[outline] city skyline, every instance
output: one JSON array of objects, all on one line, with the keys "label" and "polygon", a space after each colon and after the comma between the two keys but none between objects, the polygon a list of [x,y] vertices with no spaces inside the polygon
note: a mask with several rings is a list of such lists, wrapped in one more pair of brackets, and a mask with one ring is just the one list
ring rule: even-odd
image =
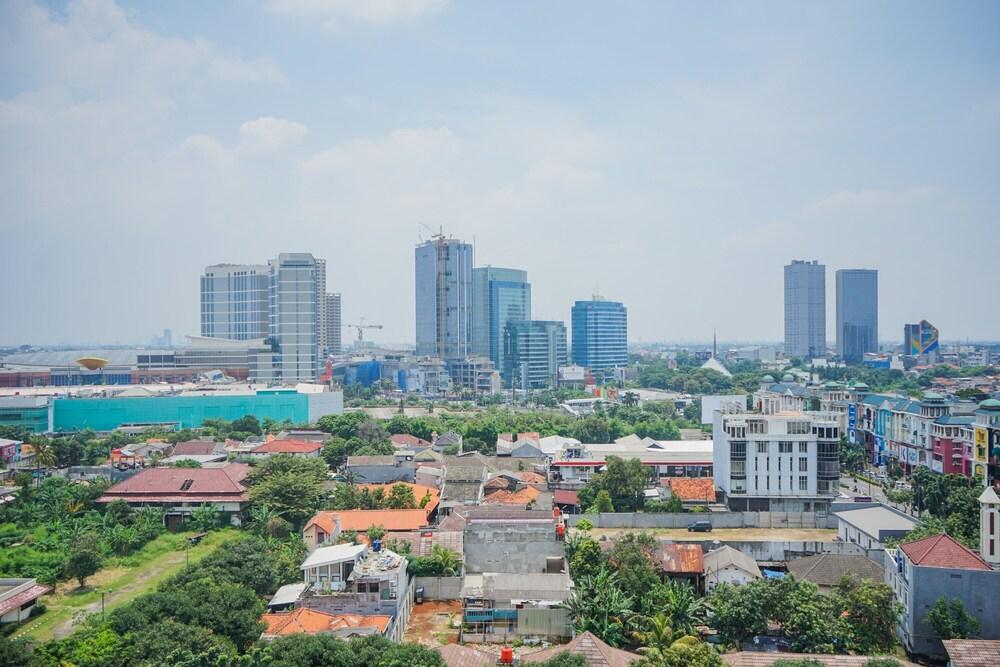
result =
[{"label": "city skyline", "polygon": [[[987,294],[1000,292],[991,252],[1000,239],[997,147],[1000,119],[996,6],[763,6],[751,12],[736,4],[703,9],[648,4],[626,14],[606,6],[494,8],[439,2],[371,15],[348,3],[290,12],[284,5],[94,2],[6,3],[0,9],[0,121],[3,236],[8,262],[0,303],[0,343],[143,342],[166,327],[180,337],[198,332],[198,274],[218,260],[250,263],[287,251],[327,258],[330,289],[343,294],[343,322],[382,322],[379,341],[414,342],[411,253],[427,225],[476,244],[476,265],[519,266],[531,274],[533,318],[569,322],[572,303],[596,291],[629,305],[631,340],[706,340],[715,328],[723,338],[779,341],[782,337],[781,265],[794,257],[815,257],[828,266],[879,269],[881,335],[896,340],[906,322],[933,321],[947,340],[1000,338],[1000,313],[981,307]],[[833,316],[827,316],[827,341],[835,341]],[[834,303],[833,280],[827,280],[827,303]]]}]

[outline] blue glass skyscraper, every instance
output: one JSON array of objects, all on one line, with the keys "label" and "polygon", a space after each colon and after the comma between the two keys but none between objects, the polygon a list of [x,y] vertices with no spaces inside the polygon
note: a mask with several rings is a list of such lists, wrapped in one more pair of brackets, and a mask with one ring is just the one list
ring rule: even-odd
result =
[{"label": "blue glass skyscraper", "polygon": [[504,329],[508,323],[531,319],[531,285],[527,281],[527,272],[522,270],[487,266],[473,269],[473,321],[472,354],[490,358],[497,369],[504,369]]},{"label": "blue glass skyscraper", "polygon": [[838,355],[848,363],[861,363],[865,353],[878,352],[878,275],[876,270],[860,269],[841,269],[836,272],[836,341]]},{"label": "blue glass skyscraper", "polygon": [[420,356],[435,356],[445,360],[467,357],[470,352],[472,336],[472,276],[473,246],[459,240],[437,235],[430,240],[417,246],[415,252],[416,353]]},{"label": "blue glass skyscraper", "polygon": [[609,369],[626,366],[628,361],[627,346],[627,310],[623,303],[598,299],[587,301],[576,301],[572,309],[572,359],[575,364],[595,370]]}]

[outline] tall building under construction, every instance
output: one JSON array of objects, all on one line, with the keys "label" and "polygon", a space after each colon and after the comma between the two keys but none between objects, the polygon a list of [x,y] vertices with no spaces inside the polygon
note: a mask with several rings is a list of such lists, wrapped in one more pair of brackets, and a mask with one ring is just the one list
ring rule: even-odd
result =
[{"label": "tall building under construction", "polygon": [[415,247],[416,355],[421,356],[434,356],[444,359],[458,359],[467,357],[471,352],[473,310],[472,305],[473,291],[472,287],[473,245],[439,234]]}]

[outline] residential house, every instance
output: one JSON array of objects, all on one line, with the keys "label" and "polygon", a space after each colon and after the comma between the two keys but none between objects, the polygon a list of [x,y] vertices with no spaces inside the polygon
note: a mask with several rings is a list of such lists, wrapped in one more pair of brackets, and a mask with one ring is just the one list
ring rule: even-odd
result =
[{"label": "residential house", "polygon": [[181,442],[174,445],[170,455],[179,459],[194,456],[200,456],[215,455],[225,453],[225,443],[212,440],[191,440],[189,441]]},{"label": "residential house", "polygon": [[134,507],[153,506],[163,508],[166,524],[169,529],[179,528],[196,507],[210,506],[225,515],[232,524],[240,525],[250,501],[244,481],[250,470],[247,464],[231,463],[218,468],[148,468],[108,488],[96,502],[107,503],[120,499]]},{"label": "residential house", "polygon": [[712,477],[713,465],[713,443],[709,441],[657,441],[650,438],[640,439],[632,437],[627,437],[610,444],[566,444],[551,460],[548,474],[550,485],[560,488],[578,488],[585,485],[596,473],[603,469],[609,456],[616,456],[623,459],[639,459],[649,472],[651,482],[666,477]]},{"label": "residential house", "polygon": [[445,473],[443,469],[439,467],[434,467],[426,465],[420,465],[415,470],[415,483],[422,486],[435,488],[440,490],[443,484]]},{"label": "residential house", "polygon": [[515,434],[509,433],[502,433],[498,434],[496,445],[496,455],[517,458],[540,458],[544,456],[539,444],[539,434],[535,431]]},{"label": "residential house", "polygon": [[0,438],[0,460],[2,460],[6,467],[16,467],[20,461],[22,441]]},{"label": "residential house", "polygon": [[458,644],[447,644],[435,648],[447,667],[495,667],[497,663],[496,655]]},{"label": "residential house", "polygon": [[723,583],[738,585],[742,585],[763,577],[755,560],[750,556],[727,545],[722,546],[703,555],[703,559],[705,578],[705,590],[709,591],[718,584]]},{"label": "residential house", "polygon": [[716,502],[716,489],[714,479],[710,477],[691,478],[687,477],[669,477],[660,479],[660,483],[663,488],[667,497],[676,494],[682,502],[684,507],[705,506]]},{"label": "residential house", "polygon": [[573,584],[567,572],[544,573],[490,573],[468,574],[464,577],[461,593],[463,604],[463,628],[461,636],[462,641],[505,641],[510,637],[546,639],[568,638],[572,636],[572,624],[567,610],[559,606],[571,596]]},{"label": "residential house", "polygon": [[487,467],[471,458],[468,463],[448,463],[445,468],[444,486],[442,492],[442,507],[450,507],[479,503],[483,494],[483,486],[487,477]]},{"label": "residential house", "polygon": [[52,591],[51,587],[38,584],[34,578],[0,578],[0,624],[19,623],[29,618],[38,599]]},{"label": "residential house", "polygon": [[661,543],[653,553],[653,563],[663,579],[688,582],[696,592],[704,592],[704,576],[705,568],[703,551],[699,544],[668,543]]},{"label": "residential house", "polygon": [[417,451],[431,447],[432,443],[416,436],[410,434],[403,433],[399,434],[393,434],[389,436],[390,441],[394,448],[399,449],[407,449]]},{"label": "residential house", "polygon": [[462,452],[463,441],[463,437],[455,431],[449,431],[442,434],[432,433],[432,446],[435,451],[442,452],[447,448],[456,447],[458,452]]},{"label": "residential house", "polygon": [[396,482],[389,484],[371,484],[359,483],[355,486],[360,490],[366,489],[371,492],[381,492],[384,498],[388,498],[392,491],[393,487],[400,486],[408,488],[411,492],[417,507],[426,510],[429,517],[435,513],[440,503],[440,491],[437,487],[405,482]]},{"label": "residential house", "polygon": [[788,562],[788,572],[797,579],[812,582],[819,587],[820,592],[829,593],[846,577],[856,580],[867,579],[878,582],[883,580],[884,568],[863,555],[849,555],[825,553],[803,557]]},{"label": "residential house", "polygon": [[310,551],[326,543],[335,541],[343,530],[364,533],[373,526],[380,526],[386,530],[388,537],[392,537],[392,533],[418,530],[428,525],[428,512],[424,509],[411,509],[379,510],[352,510],[320,511],[308,521],[302,532],[303,540]]},{"label": "residential house", "polygon": [[917,526],[917,520],[904,513],[883,505],[879,506],[835,512],[838,522],[838,537],[839,541],[855,543],[867,550],[877,550],[884,549],[885,541],[891,538],[898,541]]},{"label": "residential house", "polygon": [[322,442],[303,440],[279,439],[273,439],[248,452],[247,457],[254,459],[261,459],[276,455],[287,455],[305,458],[320,458],[324,446]]},{"label": "residential house", "polygon": [[381,484],[397,482],[414,482],[416,466],[414,462],[412,453],[407,455],[399,451],[392,455],[368,456],[348,456],[345,468],[354,478],[356,482]]},{"label": "residential house", "polygon": [[557,489],[552,492],[553,500],[553,506],[558,508],[563,514],[578,514],[581,510],[578,492],[574,490],[564,489]]},{"label": "residential house", "polygon": [[[866,667],[874,656],[827,654],[813,654],[740,651],[721,655],[722,662],[729,667],[770,667],[780,661],[802,661],[802,664],[817,664],[826,667]],[[916,663],[895,659],[903,667],[918,667]],[[886,656],[875,656],[883,658]]]},{"label": "residential house", "polygon": [[619,649],[610,646],[588,631],[576,636],[573,640],[566,644],[555,646],[522,656],[521,661],[527,664],[536,663],[542,663],[563,654],[576,655],[582,656],[586,661],[588,667],[626,667],[641,660],[641,656]]},{"label": "residential house", "polygon": [[302,562],[303,581],[306,585],[295,604],[295,608],[306,608],[331,614],[388,615],[393,619],[384,634],[394,641],[401,641],[408,621],[413,599],[411,581],[408,575],[406,558],[387,549],[377,549],[375,545],[342,544],[317,548]]},{"label": "residential house", "polygon": [[467,573],[476,574],[488,572],[526,573],[541,573],[564,568],[565,544],[561,533],[562,521],[550,512],[520,509],[505,505],[462,508],[454,510],[461,513],[464,522],[463,543],[464,557]]},{"label": "residential house", "polygon": [[978,619],[980,626],[979,637],[983,639],[1000,639],[1000,607],[997,603],[997,593],[1000,589],[1000,570],[994,569],[979,555],[944,533],[901,545],[897,549],[886,549],[885,582],[893,589],[896,600],[905,608],[899,620],[898,634],[903,647],[911,654],[933,657],[944,657],[944,645],[926,621],[927,613],[937,600],[943,597],[960,601],[967,612]]},{"label": "residential house", "polygon": [[315,442],[324,443],[331,438],[330,434],[320,430],[308,429],[286,429],[276,434],[278,439]]},{"label": "residential house", "polygon": [[948,658],[948,667],[995,667],[1000,664],[1000,640],[957,639],[943,641]]},{"label": "residential house", "polygon": [[289,611],[264,614],[261,618],[266,627],[260,639],[269,640],[293,634],[330,634],[346,640],[353,637],[376,635],[384,636],[392,621],[392,616],[384,615],[333,614],[307,608],[301,607]]}]

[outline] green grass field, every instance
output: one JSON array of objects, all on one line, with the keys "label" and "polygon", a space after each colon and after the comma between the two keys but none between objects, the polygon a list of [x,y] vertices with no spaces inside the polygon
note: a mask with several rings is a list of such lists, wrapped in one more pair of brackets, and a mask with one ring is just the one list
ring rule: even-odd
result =
[{"label": "green grass field", "polygon": [[49,608],[45,613],[27,623],[15,633],[15,637],[24,637],[41,642],[62,638],[72,633],[75,624],[88,615],[101,612],[102,590],[104,594],[104,609],[108,611],[132,600],[181,570],[189,558],[191,563],[197,562],[220,545],[237,537],[240,533],[233,528],[211,532],[198,545],[188,548],[187,537],[195,533],[167,533],[159,536],[134,554],[126,557],[107,559],[104,568],[88,579],[85,589],[79,589],[75,582],[62,582],[56,590],[41,601]]}]

